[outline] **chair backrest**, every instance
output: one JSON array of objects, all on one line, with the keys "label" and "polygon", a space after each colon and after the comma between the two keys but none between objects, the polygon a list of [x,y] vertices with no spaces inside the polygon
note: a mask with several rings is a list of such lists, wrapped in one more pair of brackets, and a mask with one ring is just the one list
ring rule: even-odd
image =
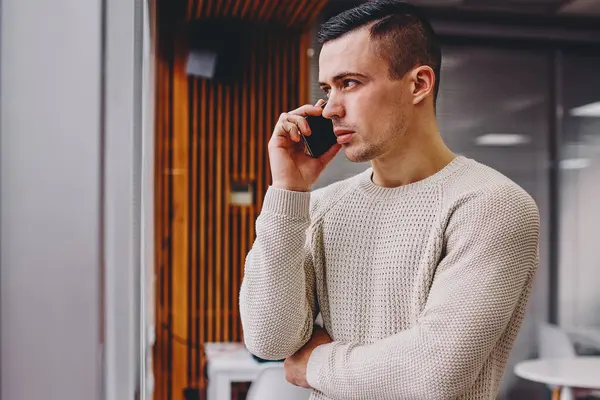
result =
[{"label": "chair backrest", "polygon": [[[539,332],[539,358],[568,358],[577,356],[573,343],[566,332],[555,325],[544,323],[540,325]],[[575,399],[573,389],[568,387],[563,387],[561,390],[560,399],[565,400],[571,400]],[[547,385],[551,390],[555,389],[555,386],[551,385]]]},{"label": "chair backrest", "polygon": [[285,379],[285,371],[283,367],[268,367],[263,370],[255,381],[251,385],[246,398],[248,400],[307,400],[310,396],[311,391],[291,384]]},{"label": "chair backrest", "polygon": [[540,325],[539,332],[539,358],[563,358],[576,357],[576,352],[573,343],[565,331],[554,325],[544,323]]}]

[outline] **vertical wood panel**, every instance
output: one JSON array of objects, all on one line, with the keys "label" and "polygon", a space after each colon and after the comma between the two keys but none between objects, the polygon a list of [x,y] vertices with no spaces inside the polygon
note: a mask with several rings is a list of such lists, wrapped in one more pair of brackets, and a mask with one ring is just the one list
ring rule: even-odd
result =
[{"label": "vertical wood panel", "polygon": [[[263,69],[264,46],[257,46],[252,53],[251,71],[250,75],[251,83],[251,124],[248,137],[249,163],[249,170],[248,177],[252,182],[256,182],[257,176],[257,156],[256,151],[258,138],[266,135],[261,129],[262,121],[262,87],[261,87],[264,68]],[[247,254],[254,240],[254,234],[256,213],[254,207],[244,207],[247,211],[247,228],[242,229],[242,232],[247,232],[247,238],[245,242],[245,247],[242,249],[243,255]],[[257,42],[268,44],[266,32],[260,32],[257,36]],[[263,196],[262,192],[257,195]]]},{"label": "vertical wood panel", "polygon": [[299,101],[303,103],[309,100],[308,91],[309,86],[308,82],[309,66],[308,58],[306,56],[310,43],[308,35],[304,34],[300,39],[299,54],[299,60],[297,64],[299,68],[299,73],[298,75],[300,80],[299,85]]},{"label": "vertical wood panel", "polygon": [[[239,315],[238,297],[245,259],[255,236],[254,228],[255,220],[262,207],[264,195],[271,181],[267,144],[280,113],[297,107],[308,100],[308,69],[306,51],[309,45],[308,36],[294,29],[310,26],[306,15],[315,15],[325,2],[314,0],[291,0],[287,2],[275,0],[191,0],[172,7],[174,12],[163,12],[158,22],[159,46],[156,68],[155,166],[156,170],[155,203],[156,314],[157,338],[154,354],[155,376],[155,399],[182,400],[185,387],[206,387],[203,343],[209,341],[239,341],[243,339]],[[244,37],[243,74],[233,83],[222,83],[187,77],[185,73],[186,40],[169,32],[177,20],[233,16],[269,23],[278,17],[277,26],[289,26],[287,31],[257,28]],[[230,205],[229,194],[231,181],[249,181],[255,184],[255,203],[251,206]],[[163,0],[161,11],[171,7]]]},{"label": "vertical wood panel", "polygon": [[[154,94],[154,146],[155,150],[154,165],[155,170],[154,199],[154,254],[155,274],[158,278],[154,281],[155,305],[155,318],[157,329],[155,337],[157,342],[161,342],[163,330],[160,324],[162,320],[162,310],[161,281],[160,277],[163,269],[162,260],[162,235],[164,232],[162,225],[161,211],[162,209],[162,195],[164,192],[162,185],[163,180],[162,149],[164,145],[164,141],[161,136],[162,130],[160,127],[161,123],[161,108],[164,103],[159,100],[162,91],[161,86],[162,81],[157,80],[161,76],[160,63],[156,61],[155,68],[156,80]],[[163,366],[164,361],[162,354],[163,346],[158,345],[153,347],[153,361],[155,365]],[[156,380],[154,390],[156,394],[161,395],[162,384],[163,380],[161,371],[155,369],[154,373]],[[154,53],[156,54],[157,47],[156,44]]]},{"label": "vertical wood panel", "polygon": [[[290,76],[299,76],[299,71],[300,69],[298,64],[300,57],[300,44],[298,38],[289,46],[288,55],[290,62]],[[296,104],[306,104],[298,95],[299,94],[298,85],[289,85],[290,89],[289,97],[298,103]],[[299,86],[305,83],[300,81]]]},{"label": "vertical wood panel", "polygon": [[233,179],[237,181],[239,178],[239,159],[240,147],[239,143],[240,127],[242,116],[240,115],[240,111],[242,99],[240,95],[240,86],[239,84],[233,87],[234,97],[234,111],[233,119],[234,123],[233,130],[233,145],[232,152],[233,154],[231,175]]},{"label": "vertical wood panel", "polygon": [[255,171],[256,149],[256,139],[259,132],[257,132],[257,125],[260,119],[257,114],[260,109],[259,100],[260,82],[260,78],[262,75],[260,65],[257,64],[261,62],[260,49],[256,49],[252,54],[249,79],[250,79],[250,122],[249,131],[245,139],[245,143],[249,160],[247,175],[247,179],[252,180],[256,179]]},{"label": "vertical wood panel", "polygon": [[207,163],[208,167],[205,172],[208,176],[208,188],[207,192],[208,212],[208,223],[206,227],[208,240],[207,249],[208,256],[205,267],[208,273],[207,290],[208,299],[206,307],[208,320],[206,321],[207,333],[206,341],[214,341],[214,292],[214,256],[214,184],[214,123],[215,101],[214,84],[209,82],[209,128],[207,134],[208,138],[207,153]]},{"label": "vertical wood panel", "polygon": [[[258,175],[257,188],[257,193],[264,193],[268,184],[265,178],[267,174],[267,163],[268,142],[271,136],[273,130],[274,120],[272,109],[272,99],[273,89],[277,84],[273,77],[273,61],[276,47],[278,42],[276,37],[271,36],[269,45],[266,46],[265,71],[266,82],[264,82],[265,91],[264,95],[265,99],[265,116],[264,135],[258,138],[258,154],[260,161],[260,171]],[[263,196],[256,196],[256,208],[258,212],[262,208]]]},{"label": "vertical wood panel", "polygon": [[[200,218],[199,225],[195,228],[199,230],[199,249],[200,257],[198,265],[198,269],[200,293],[198,293],[198,300],[196,304],[199,314],[198,328],[200,334],[198,338],[198,344],[206,342],[206,303],[204,299],[207,292],[207,282],[206,278],[207,266],[206,260],[207,242],[207,232],[205,228],[207,219],[206,213],[207,207],[207,174],[203,172],[206,168],[207,160],[206,153],[207,142],[206,138],[207,126],[207,82],[201,79],[201,89],[199,101],[201,109],[201,115],[200,122],[197,133],[200,139],[199,157],[200,161],[198,174],[200,178],[200,196],[198,205],[200,208]],[[204,361],[202,352],[198,358],[203,359],[199,361],[201,367]],[[199,375],[204,382],[204,373],[199,370]]]},{"label": "vertical wood panel", "polygon": [[[164,79],[157,79],[155,97],[155,173],[156,177],[155,194],[155,265],[157,278],[155,282],[156,304],[155,310],[156,314],[155,318],[157,327],[156,338],[158,345],[154,349],[153,353],[155,358],[154,364],[160,368],[154,372],[157,377],[155,391],[159,398],[165,398],[166,390],[164,372],[167,361],[166,354],[166,346],[165,331],[162,324],[165,319],[165,291],[160,282],[164,282],[164,275],[168,265],[165,258],[166,236],[167,231],[165,217],[166,196],[168,192],[165,182],[166,175],[165,154],[167,150],[167,141],[165,137],[164,120],[166,102],[164,96],[164,87],[168,81]],[[156,72],[157,78],[165,76],[163,63],[159,61],[156,65]]]},{"label": "vertical wood panel", "polygon": [[166,382],[166,395],[171,398],[173,382],[173,341],[171,338],[174,334],[172,313],[173,305],[173,270],[174,268],[172,256],[173,252],[173,241],[172,237],[173,229],[172,219],[173,201],[173,133],[172,125],[173,103],[173,55],[171,50],[169,57],[169,72],[168,76],[169,84],[167,88],[167,115],[165,119],[167,140],[167,172],[168,176],[167,183],[166,215],[167,231],[167,239],[168,245],[165,250],[166,266],[165,273],[165,277],[167,284],[165,289],[166,303],[166,325],[168,329],[166,352],[168,378]]},{"label": "vertical wood panel", "polygon": [[[243,86],[243,95],[242,128],[240,133],[241,139],[241,145],[240,150],[241,154],[240,173],[240,179],[244,180],[248,180],[248,139],[254,129],[254,114],[253,114],[255,107],[252,96],[253,95],[254,79],[253,73],[256,60],[256,54],[253,48],[249,53],[248,62],[246,65]],[[247,238],[247,225],[248,213],[247,207],[241,207],[239,211],[240,215],[239,249],[238,258],[236,262],[240,269],[240,273],[238,274],[234,283],[236,288],[239,287],[240,279],[243,274],[244,259],[247,252],[246,248]]]},{"label": "vertical wood panel", "polygon": [[230,188],[230,161],[231,153],[230,149],[231,127],[231,107],[230,96],[231,88],[226,86],[224,105],[225,112],[224,119],[225,126],[224,133],[224,147],[223,152],[225,159],[223,163],[225,184],[224,185],[225,199],[223,203],[224,209],[224,221],[223,225],[225,228],[223,231],[223,253],[224,257],[222,266],[224,275],[223,277],[222,286],[224,289],[224,312],[221,318],[224,326],[222,340],[227,341],[231,340],[230,324],[229,324],[231,312],[231,302],[229,286],[230,278],[230,260],[229,255],[230,237],[231,233],[230,226],[229,210],[230,206],[229,198]]},{"label": "vertical wood panel", "polygon": [[241,340],[241,336],[239,324],[238,298],[234,294],[238,288],[237,283],[239,279],[239,272],[240,268],[238,267],[239,253],[238,251],[239,247],[239,236],[240,238],[239,224],[240,216],[238,207],[231,207],[231,225],[232,229],[231,232],[232,258],[232,272],[231,276],[232,284],[232,323],[233,341],[237,341]]},{"label": "vertical wood panel", "polygon": [[[188,334],[188,235],[189,213],[189,137],[188,114],[189,110],[188,83],[188,78],[185,72],[185,43],[181,35],[175,46],[175,56],[173,74],[173,98],[177,102],[182,102],[181,106],[174,106],[172,111],[173,115],[172,125],[173,129],[173,159],[172,232],[172,265],[173,287],[178,290],[172,290],[173,306],[171,312],[173,320],[173,334],[180,338],[186,338]],[[172,396],[177,399],[188,384],[187,377],[187,347],[178,341],[173,347],[173,368],[181,373],[173,374]]]},{"label": "vertical wood panel", "polygon": [[[191,144],[189,148],[190,168],[189,172],[190,198],[190,203],[189,207],[191,215],[190,223],[188,225],[189,238],[190,242],[189,248],[190,258],[188,265],[188,308],[189,312],[188,329],[188,343],[194,344],[197,336],[197,317],[196,298],[200,291],[197,285],[197,274],[198,254],[197,237],[199,232],[198,227],[198,184],[198,136],[195,131],[194,127],[198,125],[198,109],[197,104],[199,97],[198,90],[198,79],[189,79],[191,88],[189,97],[191,118],[190,121],[190,138]],[[194,346],[190,346],[188,350],[188,381],[195,382],[198,373],[195,361],[196,357],[194,350]]]},{"label": "vertical wood panel", "polygon": [[218,117],[216,135],[216,179],[215,192],[216,210],[215,229],[214,229],[216,241],[215,248],[215,269],[216,273],[215,296],[215,312],[214,316],[215,324],[215,340],[222,340],[222,318],[219,317],[222,315],[222,286],[223,288],[222,275],[223,268],[222,259],[222,250],[223,246],[222,239],[223,221],[222,217],[223,205],[223,190],[222,179],[223,173],[222,156],[223,150],[222,146],[224,133],[223,130],[223,116],[224,106],[222,93],[223,89],[222,85],[218,85],[217,90],[217,101],[215,103],[219,105],[217,112]]},{"label": "vertical wood panel", "polygon": [[248,147],[249,143],[248,141],[249,137],[252,133],[253,127],[255,106],[253,101],[253,76],[252,74],[255,61],[255,53],[251,51],[250,65],[246,72],[245,84],[243,86],[244,99],[243,112],[242,129],[240,133],[241,135],[241,161],[240,180],[248,180]]},{"label": "vertical wood panel", "polygon": [[[239,220],[240,216],[236,207],[230,207],[231,219],[231,224],[232,228],[230,237],[232,246],[231,269],[232,309],[233,307],[232,320],[233,340],[240,340],[237,333],[239,329],[238,325],[237,310],[238,299],[233,295],[237,287],[238,274],[239,246]],[[239,137],[240,135],[242,119],[240,113],[240,109],[242,108],[243,96],[241,96],[241,88],[242,84],[239,81],[233,89],[234,95],[234,113],[233,117],[234,123],[232,137],[233,135],[233,147],[232,152],[233,156],[231,176],[236,182],[239,178],[239,164],[240,142]]]}]

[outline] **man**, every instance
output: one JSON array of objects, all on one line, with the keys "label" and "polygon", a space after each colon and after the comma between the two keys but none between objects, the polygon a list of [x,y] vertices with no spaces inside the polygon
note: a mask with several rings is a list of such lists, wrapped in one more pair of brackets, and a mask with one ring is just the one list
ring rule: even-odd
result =
[{"label": "man", "polygon": [[[319,81],[329,100],[321,115],[332,120],[339,143],[319,159],[310,158],[303,150],[301,134],[311,134],[304,115],[320,115],[322,101],[281,115],[268,146],[273,180],[256,223],[257,238],[247,258],[240,296],[240,306],[245,342],[250,352],[264,359],[285,359],[286,378],[295,385],[313,389],[310,399],[494,399],[511,349],[522,321],[538,261],[539,221],[538,209],[529,195],[503,175],[475,161],[452,153],[441,140],[435,116],[435,101],[439,85],[441,51],[431,25],[410,5],[390,0],[365,3],[328,21],[322,28]],[[309,189],[340,148],[351,162],[371,161],[371,167],[362,174],[311,193]],[[318,313],[323,317],[323,328],[313,324]]]}]

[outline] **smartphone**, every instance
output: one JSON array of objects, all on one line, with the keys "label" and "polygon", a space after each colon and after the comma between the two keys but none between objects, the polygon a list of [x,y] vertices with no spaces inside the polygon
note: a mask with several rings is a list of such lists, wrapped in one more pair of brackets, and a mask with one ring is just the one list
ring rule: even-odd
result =
[{"label": "smartphone", "polygon": [[[322,116],[305,116],[312,133],[310,136],[301,135],[304,141],[307,151],[312,157],[317,158],[324,154],[328,150],[337,143],[337,136],[334,134],[332,121]],[[327,102],[321,105],[321,109],[326,106]]]}]

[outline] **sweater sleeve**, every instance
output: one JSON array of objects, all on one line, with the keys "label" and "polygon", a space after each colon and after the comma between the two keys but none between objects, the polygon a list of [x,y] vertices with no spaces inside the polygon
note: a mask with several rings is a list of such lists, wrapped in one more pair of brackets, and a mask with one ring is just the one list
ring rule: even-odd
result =
[{"label": "sweater sleeve", "polygon": [[315,297],[315,279],[311,253],[307,244],[307,233],[310,223],[309,210],[310,194],[283,190],[271,187],[267,191],[261,212],[256,222],[256,239],[246,259],[244,274],[239,297],[240,311],[245,345],[252,354],[265,359],[278,360],[291,356],[310,339],[317,308]]},{"label": "sweater sleeve", "polygon": [[502,335],[515,333],[506,331],[510,320],[516,321],[515,326],[520,326],[530,291],[533,276],[538,266],[539,217],[535,202],[518,187],[509,186],[467,198],[454,207],[444,232],[445,250],[437,267],[425,307],[412,328],[370,344],[363,344],[334,342],[317,347],[312,353],[307,366],[307,380],[311,386],[333,399],[361,399],[365,398],[390,399],[455,399],[472,387],[496,344]]}]

